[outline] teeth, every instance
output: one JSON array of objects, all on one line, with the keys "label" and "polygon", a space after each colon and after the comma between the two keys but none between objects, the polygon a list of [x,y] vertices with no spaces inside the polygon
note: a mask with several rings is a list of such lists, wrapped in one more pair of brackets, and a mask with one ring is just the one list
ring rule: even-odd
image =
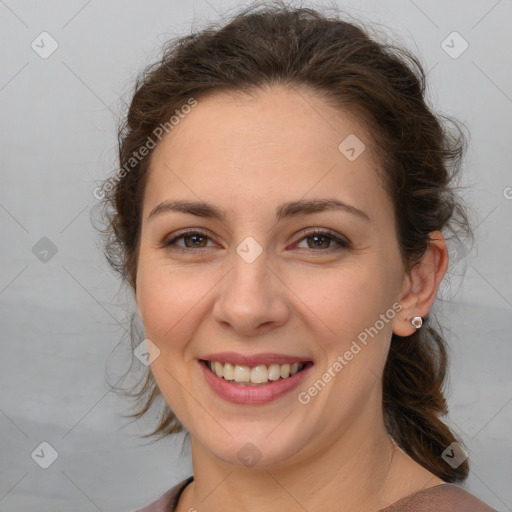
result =
[{"label": "teeth", "polygon": [[216,361],[214,366],[215,370],[215,374],[216,373],[218,377],[223,377],[223,367],[221,363],[217,362]]},{"label": "teeth", "polygon": [[250,382],[251,380],[251,372],[250,368],[246,366],[236,365],[235,364],[234,371],[234,380],[237,382]]},{"label": "teeth", "polygon": [[256,384],[263,383],[268,381],[268,370],[266,366],[264,365],[260,365],[253,368],[252,367],[250,378],[251,382]]},{"label": "teeth", "polygon": [[234,381],[243,384],[247,383],[256,384],[263,384],[269,381],[275,381],[281,378],[285,379],[296,374],[304,367],[304,363],[282,364],[272,364],[267,367],[266,365],[258,365],[252,368],[244,365],[233,365],[229,363],[223,363],[216,361],[207,361],[208,368],[219,377],[229,381]]},{"label": "teeth", "polygon": [[[234,367],[231,363],[226,363],[223,368],[223,377],[224,379],[229,381],[234,380]],[[216,363],[221,366],[222,366],[221,363]]]},{"label": "teeth", "polygon": [[291,367],[290,364],[282,364],[280,370],[280,375],[282,378],[286,378],[290,376],[290,371]]},{"label": "teeth", "polygon": [[281,376],[281,368],[279,364],[271,364],[268,369],[268,376],[269,380],[273,381],[278,380]]}]

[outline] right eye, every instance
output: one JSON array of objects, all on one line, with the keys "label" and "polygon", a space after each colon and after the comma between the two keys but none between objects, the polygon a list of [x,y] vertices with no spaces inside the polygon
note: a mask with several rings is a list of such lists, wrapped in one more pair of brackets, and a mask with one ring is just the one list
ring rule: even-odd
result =
[{"label": "right eye", "polygon": [[[162,245],[165,247],[170,248],[176,247],[184,252],[194,251],[196,249],[201,249],[211,247],[206,245],[210,238],[205,232],[189,230],[181,233],[169,240],[164,241]],[[183,240],[183,245],[176,243],[180,240]]]}]

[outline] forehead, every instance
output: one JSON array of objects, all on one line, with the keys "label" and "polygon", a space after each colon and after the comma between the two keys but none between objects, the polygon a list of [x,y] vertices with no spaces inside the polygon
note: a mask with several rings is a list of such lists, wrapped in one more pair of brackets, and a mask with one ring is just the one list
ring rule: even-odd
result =
[{"label": "forehead", "polygon": [[389,200],[381,184],[378,166],[372,154],[370,136],[356,117],[326,104],[321,98],[303,90],[275,87],[250,93],[220,93],[201,99],[159,143],[152,154],[144,203],[145,212],[162,200],[185,198],[218,201],[224,209],[245,205],[245,209],[303,197],[335,196],[348,201],[358,202],[358,208],[369,208],[379,214],[378,210],[389,208]]}]

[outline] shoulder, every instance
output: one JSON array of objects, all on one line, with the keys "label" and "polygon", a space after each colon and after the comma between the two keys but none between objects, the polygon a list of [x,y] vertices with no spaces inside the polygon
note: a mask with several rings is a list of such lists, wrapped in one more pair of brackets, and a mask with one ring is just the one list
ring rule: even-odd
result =
[{"label": "shoulder", "polygon": [[191,476],[177,484],[162,495],[155,501],[143,508],[136,511],[137,512],[174,512],[180,495],[188,484],[193,481],[193,476]]},{"label": "shoulder", "polygon": [[468,492],[454,484],[444,483],[417,492],[403,498],[382,510],[379,512],[496,512],[496,511]]}]

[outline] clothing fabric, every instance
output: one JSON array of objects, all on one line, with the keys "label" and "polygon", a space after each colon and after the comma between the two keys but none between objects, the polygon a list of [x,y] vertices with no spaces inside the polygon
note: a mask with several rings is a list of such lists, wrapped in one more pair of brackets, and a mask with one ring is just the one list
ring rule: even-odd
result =
[{"label": "clothing fabric", "polygon": [[[468,492],[453,484],[445,483],[421,490],[400,499],[387,507],[375,512],[496,512],[496,511]],[[165,493],[158,500],[135,512],[175,512],[180,496],[187,485],[193,481],[193,476],[191,476],[176,485]]]}]

